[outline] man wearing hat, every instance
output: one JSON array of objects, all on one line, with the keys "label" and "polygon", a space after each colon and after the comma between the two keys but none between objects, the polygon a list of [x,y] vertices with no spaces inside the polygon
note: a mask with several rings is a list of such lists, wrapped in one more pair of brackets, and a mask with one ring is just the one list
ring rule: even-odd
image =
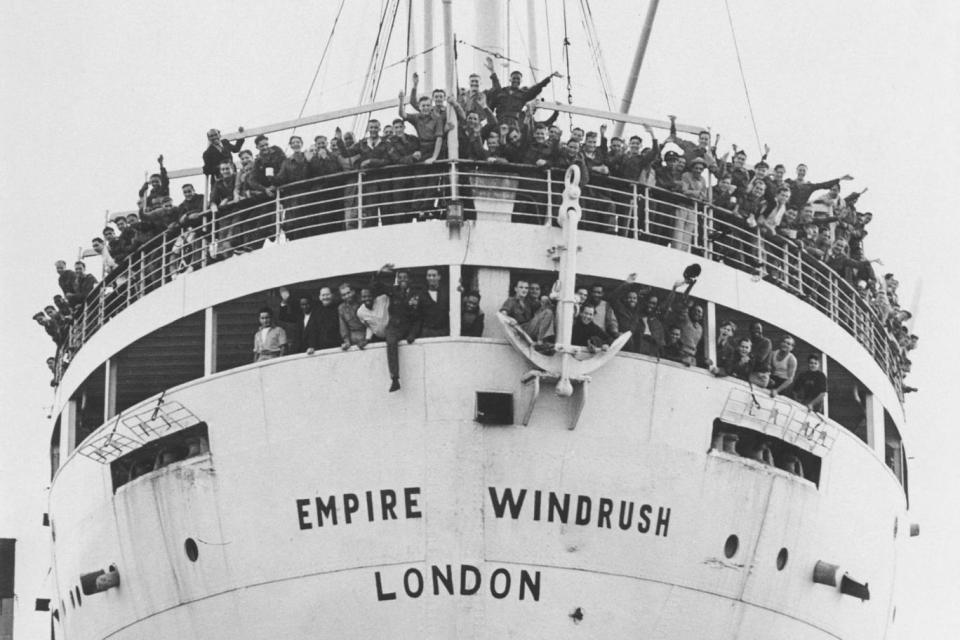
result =
[{"label": "man wearing hat", "polygon": [[560,77],[559,72],[554,72],[530,88],[521,87],[522,72],[514,70],[510,75],[510,87],[501,87],[491,59],[487,58],[486,64],[491,76],[493,86],[488,96],[488,106],[495,110],[495,114],[499,122],[509,124],[518,123],[519,115],[525,104],[538,96],[554,77]]},{"label": "man wearing hat", "polygon": [[652,236],[651,241],[665,245],[670,241],[677,216],[676,205],[685,201],[681,194],[681,181],[684,165],[681,157],[676,151],[670,150],[664,153],[662,161],[657,167],[655,172],[657,188],[652,191],[650,204],[651,214],[649,229]]},{"label": "man wearing hat", "polygon": [[707,200],[707,186],[701,172],[707,167],[707,161],[701,156],[692,156],[687,160],[686,169],[682,175],[680,183],[682,193],[689,199],[684,207],[678,208],[676,221],[674,229],[672,247],[684,251],[689,251],[697,230],[697,203]]},{"label": "man wearing hat", "polygon": [[[209,145],[203,154],[203,173],[214,182],[220,179],[220,172],[219,167],[221,163],[226,162],[233,164],[232,153],[238,153],[244,144],[244,137],[233,142],[223,141],[219,130],[211,129],[206,133]],[[237,130],[242,133],[245,129],[241,126]]]}]

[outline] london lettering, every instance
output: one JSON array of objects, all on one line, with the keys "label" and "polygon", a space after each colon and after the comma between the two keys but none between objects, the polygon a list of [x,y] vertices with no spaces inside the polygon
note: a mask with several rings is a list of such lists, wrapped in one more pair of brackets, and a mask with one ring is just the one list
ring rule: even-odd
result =
[{"label": "london lettering", "polygon": [[519,600],[531,599],[539,602],[541,572],[522,570],[513,574],[506,568],[501,567],[492,571],[486,581],[479,567],[467,564],[461,565],[456,570],[452,565],[448,564],[443,566],[431,565],[426,573],[417,567],[409,567],[403,574],[402,579],[389,583],[379,570],[375,572],[374,577],[376,592],[378,601],[389,601],[398,599],[398,595],[404,595],[412,600],[431,593],[436,596],[443,594],[451,595],[472,596],[482,592],[489,592],[496,600],[514,596]]},{"label": "london lettering", "polygon": [[529,493],[527,489],[521,489],[516,493],[510,487],[500,491],[495,487],[489,486],[489,495],[494,514],[499,519],[507,517],[518,521],[523,514],[533,520],[587,526],[594,524],[599,528],[627,530],[634,530],[644,534],[651,532],[657,536],[667,537],[671,511],[669,507],[657,507],[654,518],[654,506],[626,500],[614,500],[606,497],[592,498],[588,496],[535,490]]}]

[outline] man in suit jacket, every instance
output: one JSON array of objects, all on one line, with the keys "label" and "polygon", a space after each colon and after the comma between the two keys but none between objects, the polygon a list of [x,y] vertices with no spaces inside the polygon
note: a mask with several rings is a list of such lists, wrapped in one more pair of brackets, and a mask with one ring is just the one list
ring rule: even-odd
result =
[{"label": "man in suit jacket", "polygon": [[449,336],[449,313],[450,309],[448,288],[441,287],[441,276],[437,268],[429,268],[426,273],[427,286],[426,291],[419,296],[420,320],[420,337],[426,337]]},{"label": "man in suit jacket", "polygon": [[319,347],[320,339],[318,325],[318,316],[308,296],[303,295],[298,298],[298,305],[295,309],[289,302],[290,294],[286,287],[280,289],[281,300],[279,318],[281,322],[287,323],[293,338],[293,347],[289,350],[293,353],[306,353],[311,354]]},{"label": "man in suit jacket", "polygon": [[338,307],[330,287],[322,287],[319,292],[320,305],[315,309],[317,333],[317,349],[324,349],[336,347],[341,345],[340,329]]}]

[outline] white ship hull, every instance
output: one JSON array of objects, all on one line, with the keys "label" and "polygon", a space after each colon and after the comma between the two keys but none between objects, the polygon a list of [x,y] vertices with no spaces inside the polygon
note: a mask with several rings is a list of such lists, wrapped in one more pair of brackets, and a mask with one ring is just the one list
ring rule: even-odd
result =
[{"label": "white ship hull", "polygon": [[[76,454],[61,467],[50,495],[60,620],[66,638],[231,638],[456,638],[884,639],[895,608],[893,588],[899,548],[907,536],[905,495],[894,476],[859,438],[838,426],[835,443],[824,456],[818,485],[775,468],[711,449],[712,426],[731,393],[746,390],[744,384],[642,356],[622,355],[595,375],[578,421],[578,398],[561,399],[545,384],[527,426],[484,426],[475,421],[475,391],[512,393],[518,424],[533,390],[518,383],[527,366],[516,352],[500,341],[439,338],[400,348],[403,391],[389,395],[384,349],[290,357],[223,372],[168,391],[164,401],[180,403],[208,425],[210,454],[183,460],[141,476],[113,491],[109,467]],[[866,602],[812,580],[817,561],[833,563],[870,588]],[[114,564],[120,568],[120,586],[70,604],[76,576]],[[188,537],[198,544],[196,562],[184,552]],[[570,500],[566,519],[548,505]],[[732,534],[740,541],[729,559],[724,546]],[[781,548],[788,551],[784,568],[776,566]],[[509,490],[515,511],[502,501]]]}]

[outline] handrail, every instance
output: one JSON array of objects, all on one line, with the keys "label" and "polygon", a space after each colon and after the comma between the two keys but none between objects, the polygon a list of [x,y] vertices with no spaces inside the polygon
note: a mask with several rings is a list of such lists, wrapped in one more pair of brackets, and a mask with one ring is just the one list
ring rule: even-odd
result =
[{"label": "handrail", "polygon": [[[289,241],[320,234],[445,216],[446,204],[458,195],[467,219],[497,208],[516,223],[554,224],[559,203],[558,171],[522,165],[467,161],[446,161],[433,164],[398,165],[359,171],[347,171],[280,186],[274,196],[261,195],[206,210],[202,226],[175,234],[166,229],[135,250],[91,293],[71,327],[67,348],[75,353],[103,325],[129,305],[185,273],[239,253],[256,250],[268,243]],[[770,280],[781,288],[815,307],[857,339],[886,373],[902,401],[902,379],[898,347],[880,317],[849,282],[786,236],[765,236],[760,228],[750,229],[728,210],[675,193],[614,177],[598,176],[583,191],[581,228],[688,251]]]}]

